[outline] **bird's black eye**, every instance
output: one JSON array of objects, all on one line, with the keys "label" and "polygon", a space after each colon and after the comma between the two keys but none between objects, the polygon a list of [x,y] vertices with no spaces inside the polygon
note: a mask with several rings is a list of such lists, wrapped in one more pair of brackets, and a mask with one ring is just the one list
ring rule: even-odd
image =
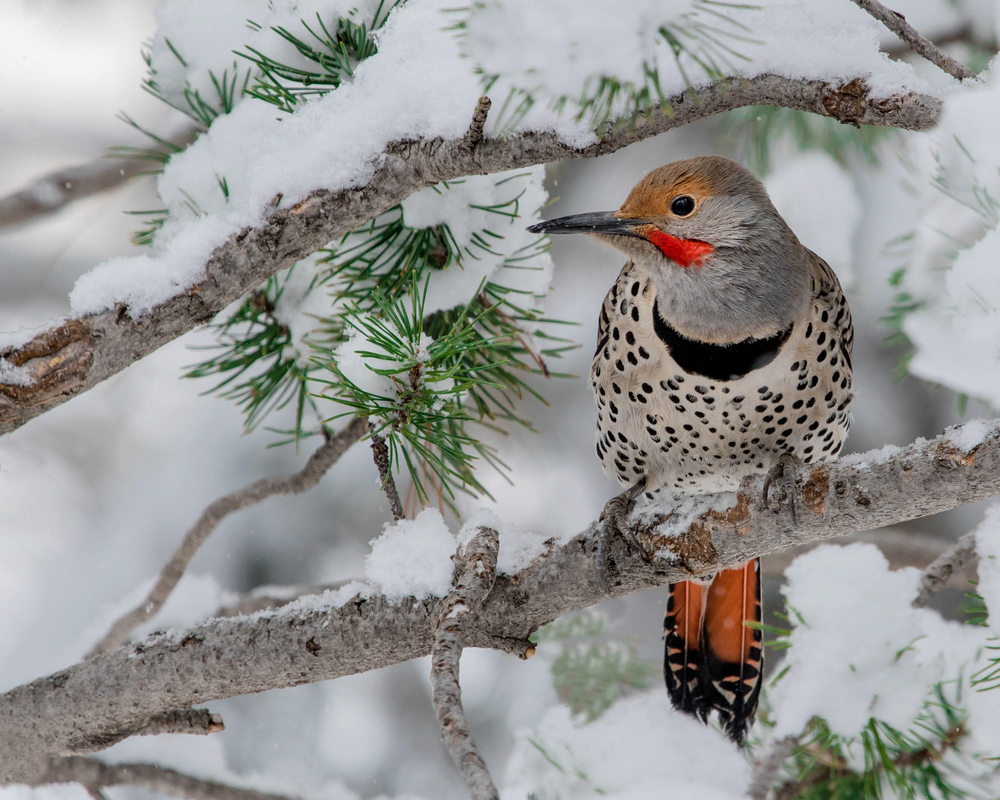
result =
[{"label": "bird's black eye", "polygon": [[695,202],[693,198],[686,195],[682,195],[673,199],[670,208],[671,212],[677,216],[684,217],[689,215],[695,210]]}]

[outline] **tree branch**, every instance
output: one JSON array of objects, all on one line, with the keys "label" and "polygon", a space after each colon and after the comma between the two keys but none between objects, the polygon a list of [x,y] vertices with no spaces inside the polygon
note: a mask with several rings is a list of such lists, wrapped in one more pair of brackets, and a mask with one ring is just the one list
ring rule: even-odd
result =
[{"label": "tree branch", "polygon": [[93,758],[72,756],[50,760],[44,772],[30,785],[37,786],[54,783],[79,783],[92,792],[99,792],[102,787],[122,785],[136,786],[159,794],[191,800],[291,800],[285,796],[265,793],[195,778],[176,771],[151,764],[137,763],[110,765]]},{"label": "tree branch", "polygon": [[431,670],[432,700],[442,733],[442,740],[453,762],[464,780],[473,800],[499,800],[499,795],[486,766],[475,744],[462,706],[459,679],[459,665],[470,615],[476,613],[495,584],[499,539],[497,531],[482,526],[465,549],[463,568],[454,589],[444,602],[435,632]]},{"label": "tree branch", "polygon": [[918,595],[913,602],[913,608],[923,608],[935,594],[947,584],[954,573],[960,570],[976,558],[976,541],[977,535],[983,523],[960,538],[943,552],[924,570]]},{"label": "tree branch", "polygon": [[747,793],[750,800],[765,800],[774,786],[786,760],[791,756],[801,739],[801,735],[791,735],[783,738],[771,744],[767,751],[754,765],[753,776]]},{"label": "tree branch", "polygon": [[226,516],[276,495],[298,494],[312,489],[347,449],[362,437],[367,429],[367,418],[357,416],[347,427],[330,437],[310,458],[300,472],[290,476],[266,478],[256,481],[242,489],[219,498],[206,508],[199,519],[189,531],[169,562],[162,569],[159,578],[148,596],[141,604],[117,620],[105,635],[85,657],[90,658],[122,645],[134,629],[158,613],[180,580],[192,558],[211,533]]},{"label": "tree branch", "polygon": [[944,53],[932,42],[923,36],[905,20],[903,15],[888,8],[876,0],[852,0],[861,8],[884,25],[912,48],[918,54],[958,80],[963,80],[976,77],[976,73],[961,63]]},{"label": "tree branch", "polygon": [[[0,229],[51,215],[78,200],[116,188],[135,175],[146,173],[159,166],[144,158],[120,158],[112,156],[106,156],[91,162],[57,170],[39,178],[24,188],[0,199]],[[185,147],[195,139],[197,131],[189,128],[169,141],[176,146]]]},{"label": "tree branch", "polygon": [[[395,521],[402,520],[406,516],[389,466],[389,452],[384,438],[372,432],[371,438],[374,461],[377,467],[381,483],[381,488],[385,493],[389,503],[391,512]],[[369,422],[369,432],[374,431],[374,426]]]},{"label": "tree branch", "polygon": [[214,251],[205,266],[204,281],[156,306],[136,320],[122,307],[69,320],[37,335],[29,343],[0,350],[0,357],[19,371],[28,384],[0,383],[0,434],[12,431],[33,418],[86,391],[175,338],[204,323],[271,276],[387,210],[421,187],[467,175],[486,174],[564,159],[601,156],[663,132],[732,109],[750,105],[772,105],[808,111],[849,123],[900,127],[915,130],[932,128],[940,117],[941,100],[916,93],[874,98],[861,78],[839,85],[764,74],[753,79],[731,78],[668,98],[668,103],[633,121],[608,128],[595,144],[584,147],[569,146],[550,133],[529,133],[501,138],[486,138],[471,148],[466,138],[401,142],[390,145],[376,161],[380,164],[366,184],[334,192],[319,189],[291,208],[274,210],[259,227],[244,229]]},{"label": "tree branch", "polygon": [[[529,633],[563,614],[614,597],[715,571],[797,545],[919,518],[1000,494],[1000,420],[992,422],[976,446],[958,446],[960,427],[930,441],[921,440],[886,457],[876,452],[857,465],[836,462],[800,469],[796,489],[798,526],[789,528],[787,513],[772,512],[760,505],[761,477],[745,482],[738,494],[704,495],[687,501],[683,518],[664,507],[656,524],[638,524],[640,535],[666,556],[649,562],[627,552],[621,538],[610,542],[608,591],[602,590],[594,567],[597,524],[560,546],[555,545],[515,576],[501,575],[466,634],[466,645],[493,648],[524,656],[530,651]],[[228,697],[329,679],[383,667],[430,653],[443,604],[438,598],[394,604],[377,594],[356,596],[340,605],[298,604],[282,611],[210,622],[187,631],[160,635],[104,654],[0,695],[0,781],[27,781],[44,767],[44,756],[72,752],[76,742],[132,727],[152,715]]]}]

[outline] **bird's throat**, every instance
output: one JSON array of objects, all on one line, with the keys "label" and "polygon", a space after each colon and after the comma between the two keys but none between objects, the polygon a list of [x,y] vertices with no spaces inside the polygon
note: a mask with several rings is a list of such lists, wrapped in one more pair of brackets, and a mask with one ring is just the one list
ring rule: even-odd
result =
[{"label": "bird's throat", "polygon": [[682,267],[701,266],[704,258],[714,252],[714,247],[706,242],[698,240],[677,238],[663,232],[653,226],[646,234],[646,238],[658,247],[664,255]]}]

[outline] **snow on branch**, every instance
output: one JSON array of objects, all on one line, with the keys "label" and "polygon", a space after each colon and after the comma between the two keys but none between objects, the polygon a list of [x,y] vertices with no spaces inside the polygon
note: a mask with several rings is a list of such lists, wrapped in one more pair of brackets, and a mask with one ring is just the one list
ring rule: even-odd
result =
[{"label": "snow on branch", "polygon": [[[937,438],[802,469],[795,485],[798,525],[791,527],[787,512],[771,512],[760,503],[762,478],[748,479],[737,494],[700,495],[675,508],[646,509],[645,516],[657,512],[652,524],[636,519],[637,535],[662,553],[648,564],[617,539],[609,547],[609,590],[602,591],[594,560],[598,537],[596,524],[561,546],[550,540],[547,551],[515,575],[500,575],[478,614],[468,622],[465,645],[498,649],[525,657],[533,651],[528,635],[568,611],[587,607],[608,598],[710,572],[793,546],[926,516],[1000,494],[1000,419],[952,428]],[[376,669],[430,653],[444,604],[440,598],[392,600],[358,584],[322,596],[303,598],[282,608],[249,617],[215,620],[189,630],[162,634],[99,656],[0,695],[0,774],[3,784],[36,780],[50,755],[72,753],[82,744],[130,730],[153,715],[217,699],[324,680]]]},{"label": "snow on branch", "polygon": [[875,125],[924,130],[934,127],[941,113],[941,100],[912,91],[888,97],[873,95],[862,77],[838,84],[766,74],[749,79],[730,78],[671,97],[669,103],[627,124],[611,126],[593,143],[586,146],[569,145],[553,133],[528,133],[477,140],[486,103],[476,107],[469,134],[458,138],[395,142],[387,147],[371,177],[362,184],[337,191],[317,190],[290,208],[274,209],[260,225],[244,228],[215,249],[205,265],[189,264],[191,273],[204,275],[191,286],[135,315],[123,302],[115,307],[69,319],[24,341],[0,347],[0,434],[10,432],[35,417],[84,392],[172,340],[207,321],[268,278],[393,207],[415,191],[438,182],[468,175],[495,173],[570,158],[587,158],[611,153],[637,141],[728,110],[753,105],[770,105],[811,112],[854,125]]}]

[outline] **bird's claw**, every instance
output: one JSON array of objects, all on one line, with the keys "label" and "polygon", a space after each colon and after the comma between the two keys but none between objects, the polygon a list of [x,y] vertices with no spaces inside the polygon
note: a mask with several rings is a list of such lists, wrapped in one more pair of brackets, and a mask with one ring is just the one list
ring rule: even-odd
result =
[{"label": "bird's claw", "polygon": [[795,480],[797,468],[799,464],[798,458],[785,451],[766,475],[764,482],[762,496],[764,508],[770,508],[769,501],[769,494],[771,486],[780,481],[785,499],[788,505],[791,519],[793,525],[797,523],[796,507],[794,497]]},{"label": "bird's claw", "polygon": [[627,518],[634,507],[636,498],[645,488],[646,481],[643,479],[631,488],[608,501],[603,510],[600,519],[602,523],[598,536],[598,543],[596,555],[596,564],[598,581],[603,591],[607,592],[607,547],[613,535],[620,535],[629,546],[638,550],[645,561],[650,561],[651,557],[637,537],[634,529],[627,525]]}]

